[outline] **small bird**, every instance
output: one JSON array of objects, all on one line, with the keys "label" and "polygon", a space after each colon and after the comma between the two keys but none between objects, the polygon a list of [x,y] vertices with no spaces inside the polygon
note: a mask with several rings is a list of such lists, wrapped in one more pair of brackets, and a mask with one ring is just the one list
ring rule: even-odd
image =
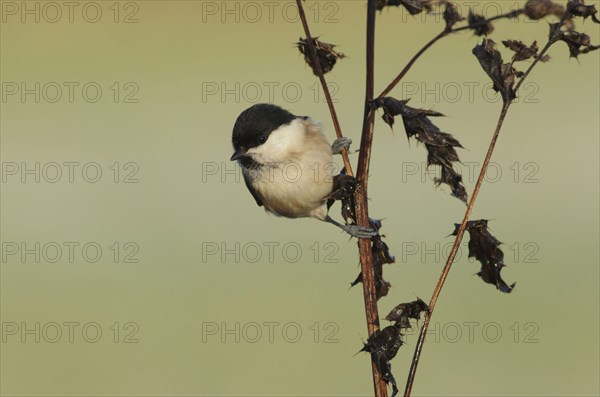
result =
[{"label": "small bird", "polygon": [[237,161],[241,167],[246,186],[259,206],[264,206],[265,210],[278,216],[293,218],[312,217],[335,225],[356,238],[370,238],[378,233],[373,229],[357,225],[344,225],[337,222],[329,216],[324,206],[333,189],[334,184],[331,170],[334,165],[331,155],[340,153],[343,148],[347,149],[352,141],[347,138],[340,138],[331,146],[322,132],[320,124],[305,116],[296,116],[274,104],[256,104],[242,112],[238,117],[233,128],[232,141],[234,151],[230,161]]}]

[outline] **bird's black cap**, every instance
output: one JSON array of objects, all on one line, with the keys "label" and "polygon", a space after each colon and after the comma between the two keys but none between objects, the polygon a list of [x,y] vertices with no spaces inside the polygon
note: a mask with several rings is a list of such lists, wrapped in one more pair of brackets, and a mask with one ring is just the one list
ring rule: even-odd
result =
[{"label": "bird's black cap", "polygon": [[233,129],[232,142],[235,152],[231,159],[234,160],[241,158],[248,149],[259,146],[265,142],[271,132],[284,125],[291,123],[297,117],[288,111],[272,104],[257,104],[241,112],[237,119]]}]

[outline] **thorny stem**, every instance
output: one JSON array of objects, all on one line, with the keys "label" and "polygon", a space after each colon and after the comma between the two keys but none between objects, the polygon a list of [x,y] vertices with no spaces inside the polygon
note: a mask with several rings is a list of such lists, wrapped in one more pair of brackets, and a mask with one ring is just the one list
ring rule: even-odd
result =
[{"label": "thorny stem", "polygon": [[473,28],[474,27],[480,26],[492,21],[504,18],[512,18],[522,14],[525,10],[519,9],[492,17],[481,22],[452,29],[445,29],[433,38],[420,49],[411,59],[395,78],[383,91],[377,98],[381,98],[387,95],[402,79],[408,72],[419,58],[434,44],[441,39],[453,33]]},{"label": "thorny stem", "polygon": [[[463,238],[470,215],[482,184],[494,150],[501,129],[505,118],[512,102],[506,100],[503,104],[501,112],[483,164],[473,192],[471,196],[464,216],[455,238],[453,245],[447,260],[431,298],[419,336],[411,364],[404,393],[404,397],[410,397],[417,369],[429,324],[437,301],[455,258]],[[550,39],[538,56],[523,75],[515,87],[513,92],[517,93],[522,84],[533,68],[545,54],[554,42]],[[561,25],[564,21],[564,16],[561,20]]]},{"label": "thorny stem", "polygon": [[[307,20],[302,3],[302,0],[296,0],[300,18],[303,26],[311,57],[315,66],[320,81],[323,89],[334,126],[337,138],[343,137],[340,125],[327,83],[325,79],[313,40],[309,28]],[[347,176],[353,176],[352,167],[348,157],[348,153],[346,149],[342,149],[341,153]]]},{"label": "thorny stem", "polygon": [[[374,114],[369,105],[374,95],[374,60],[375,38],[375,26],[377,6],[376,0],[368,0],[366,43],[366,86],[364,115],[359,157],[357,169],[357,177],[359,184],[355,195],[357,224],[365,226],[370,226],[367,197],[368,176],[374,128]],[[379,321],[372,255],[371,239],[359,239],[359,249],[366,316],[369,336],[379,330]],[[387,397],[387,386],[372,356],[372,364],[374,391],[376,397]]]}]

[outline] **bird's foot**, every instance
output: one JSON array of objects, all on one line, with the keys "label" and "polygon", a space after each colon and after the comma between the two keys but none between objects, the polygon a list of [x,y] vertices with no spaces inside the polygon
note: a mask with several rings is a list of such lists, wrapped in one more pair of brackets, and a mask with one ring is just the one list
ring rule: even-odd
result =
[{"label": "bird's foot", "polygon": [[374,229],[368,227],[356,225],[344,225],[343,229],[349,234],[354,237],[359,238],[370,238],[374,237],[379,233]]},{"label": "bird's foot", "polygon": [[332,154],[341,154],[344,149],[348,151],[352,142],[353,141],[349,138],[345,137],[342,137],[335,140],[332,145]]},{"label": "bird's foot", "polygon": [[340,228],[352,236],[358,238],[371,238],[377,235],[378,231],[372,228],[358,225],[349,225],[341,224],[333,219],[328,215],[323,220],[330,223]]}]

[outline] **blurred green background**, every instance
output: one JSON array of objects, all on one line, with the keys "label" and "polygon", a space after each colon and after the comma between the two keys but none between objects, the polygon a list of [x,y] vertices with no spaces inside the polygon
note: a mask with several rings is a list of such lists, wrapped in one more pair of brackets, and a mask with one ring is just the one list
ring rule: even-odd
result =
[{"label": "blurred green background", "polygon": [[[361,287],[347,289],[359,270],[356,243],[334,228],[316,221],[277,219],[256,206],[230,159],[232,126],[239,112],[257,102],[274,102],[298,114],[321,120],[328,138],[335,139],[332,125],[317,80],[293,45],[303,32],[292,2],[179,1],[25,2],[1,1],[1,236],[2,244],[0,393],[4,396],[193,396],[366,396],[372,393],[369,357],[364,353],[353,357],[367,337]],[[480,265],[468,260],[465,244],[438,303],[413,393],[426,396],[599,395],[599,55],[594,53],[569,60],[567,47],[561,42],[550,50],[551,61],[536,68],[507,119],[472,218],[491,218],[491,230],[504,244],[507,283],[518,282],[513,294],[504,295],[474,276]],[[384,219],[383,231],[397,262],[384,270],[394,288],[378,303],[382,317],[398,303],[430,296],[452,241],[448,236],[465,207],[424,173],[425,148],[406,138],[400,121],[392,131],[377,117],[369,188],[371,216]],[[467,191],[471,192],[500,110],[499,99],[471,51],[480,39],[467,31],[442,40],[426,53],[391,95],[412,100],[410,105],[439,111],[449,116],[435,121],[465,146],[460,152]],[[358,147],[364,94],[365,1],[309,1],[305,3],[313,32],[347,55],[328,76],[344,132]],[[404,9],[392,8],[377,14],[376,91],[381,91],[409,58],[444,26],[439,14],[411,17]],[[547,21],[499,21],[491,38],[546,42]],[[396,378],[403,387],[417,337],[412,333],[392,363]],[[477,12],[490,16],[518,8],[519,1],[468,2]],[[578,27],[598,43],[599,28],[589,20]]]}]

